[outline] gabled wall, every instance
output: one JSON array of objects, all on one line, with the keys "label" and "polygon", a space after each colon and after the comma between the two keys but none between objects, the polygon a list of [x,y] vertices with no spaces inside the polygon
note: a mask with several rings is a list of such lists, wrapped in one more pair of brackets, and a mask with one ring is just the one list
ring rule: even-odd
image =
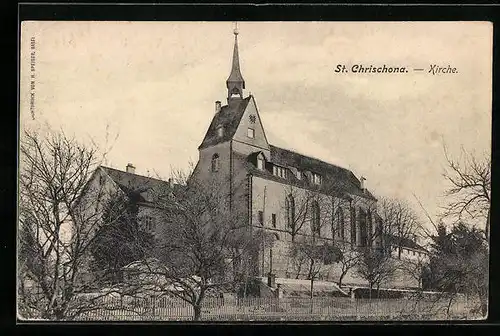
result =
[{"label": "gabled wall", "polygon": [[[268,159],[270,154],[269,145],[266,138],[265,133],[257,108],[254,98],[252,97],[249,102],[233,137],[233,150],[240,153],[248,155],[253,152],[259,151],[263,151]],[[248,127],[254,129],[255,135],[253,139],[247,136]],[[250,117],[251,115],[255,116],[255,123],[251,123]]]}]

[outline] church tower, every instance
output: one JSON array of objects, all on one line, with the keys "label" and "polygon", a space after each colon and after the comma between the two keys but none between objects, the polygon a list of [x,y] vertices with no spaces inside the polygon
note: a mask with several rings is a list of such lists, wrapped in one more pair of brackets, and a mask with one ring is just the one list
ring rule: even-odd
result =
[{"label": "church tower", "polygon": [[245,88],[245,82],[241,73],[240,68],[238,46],[238,30],[236,25],[233,33],[235,37],[234,40],[234,46],[232,64],[231,72],[226,82],[226,84],[228,91],[228,103],[232,98],[236,97],[243,98],[243,91]]},{"label": "church tower", "polygon": [[270,150],[254,97],[250,95],[244,96],[245,83],[240,67],[238,43],[238,32],[237,27],[233,30],[234,38],[234,46],[230,74],[226,81],[227,93],[227,105],[223,106],[220,101],[215,101],[215,110],[209,127],[202,142],[198,148],[199,152],[199,160],[194,173],[203,178],[216,178],[222,181],[231,181],[244,168],[237,165],[235,157],[245,157],[240,163],[246,160],[247,156],[253,153],[262,152],[266,159],[270,160]]}]

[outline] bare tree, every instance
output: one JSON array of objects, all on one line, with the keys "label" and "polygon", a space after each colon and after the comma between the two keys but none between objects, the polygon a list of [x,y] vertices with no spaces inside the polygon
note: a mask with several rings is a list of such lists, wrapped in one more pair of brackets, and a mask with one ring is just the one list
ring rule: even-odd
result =
[{"label": "bare tree", "polygon": [[339,261],[341,257],[341,250],[324,240],[319,239],[315,234],[308,236],[301,236],[300,240],[295,242],[292,246],[291,251],[291,255],[294,260],[298,260],[301,268],[305,266],[307,271],[306,279],[310,280],[310,297],[313,298],[314,286],[314,281],[332,264]]},{"label": "bare tree", "polygon": [[449,182],[450,186],[445,193],[449,201],[444,210],[444,216],[449,217],[455,217],[460,221],[475,220],[483,218],[485,221],[485,231],[486,241],[489,237],[490,207],[491,201],[491,159],[488,157],[479,157],[467,151],[462,147],[461,156],[457,159],[450,157],[447,150],[446,146],[443,145],[447,166],[443,176]]},{"label": "bare tree", "polygon": [[[157,252],[160,266],[150,264],[148,259],[140,261],[145,265],[146,272],[167,279],[165,283],[156,283],[163,291],[167,291],[192,305],[194,312],[194,320],[200,320],[202,303],[206,297],[235,284],[235,279],[231,275],[231,270],[247,263],[234,263],[247,257],[254,248],[257,240],[244,220],[244,216],[236,209],[229,210],[229,196],[226,189],[227,184],[217,180],[205,181],[190,178],[190,174],[176,173],[177,188],[169,189],[159,192],[155,196],[154,204],[157,210],[157,215],[162,221],[163,232],[157,247]],[[177,290],[172,290],[170,286],[174,286]]]},{"label": "bare tree", "polygon": [[393,277],[396,270],[394,262],[388,253],[380,249],[374,249],[370,247],[363,248],[361,257],[356,269],[357,273],[368,282],[370,299],[371,299],[373,286],[376,286],[377,294],[381,285],[386,282],[390,281]]},{"label": "bare tree", "polygon": [[303,228],[309,227],[312,222],[311,207],[312,202],[318,200],[319,196],[317,192],[311,190],[300,188],[291,185],[287,188],[285,197],[283,198],[282,207],[286,216],[286,224],[285,229],[288,234],[290,234],[292,243],[294,242],[298,234],[303,231]]},{"label": "bare tree", "polygon": [[[90,254],[90,247],[95,237],[95,232],[101,223],[105,192],[100,188],[86,185],[100,161],[96,148],[86,146],[62,133],[52,132],[45,136],[27,130],[21,135],[19,190],[19,248],[18,252],[19,266],[18,270],[19,284],[19,310],[26,318],[60,319],[71,319],[95,307],[78,305],[78,295],[92,287],[92,281],[85,281]],[[82,197],[84,190],[88,197]]]},{"label": "bare tree", "polygon": [[341,252],[341,256],[338,262],[340,266],[340,273],[338,279],[337,284],[340,288],[342,286],[344,277],[346,276],[348,272],[356,268],[359,263],[362,256],[355,248],[346,244],[343,244],[340,250]]},{"label": "bare tree", "polygon": [[398,250],[398,258],[401,259],[401,255],[404,244],[407,240],[415,241],[415,238],[419,235],[422,224],[417,214],[405,201],[392,198],[380,198],[377,205],[377,212],[381,217],[383,225],[383,231],[386,235],[386,238],[394,241]]}]

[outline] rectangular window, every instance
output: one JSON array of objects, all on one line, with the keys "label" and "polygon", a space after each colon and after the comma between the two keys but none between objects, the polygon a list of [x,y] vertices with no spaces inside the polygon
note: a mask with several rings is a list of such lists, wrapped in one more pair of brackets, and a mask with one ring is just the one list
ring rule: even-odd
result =
[{"label": "rectangular window", "polygon": [[272,216],[272,224],[275,229],[276,227],[276,214],[273,213]]},{"label": "rectangular window", "polygon": [[264,220],[263,215],[263,211],[258,211],[258,221],[261,226],[263,226]]},{"label": "rectangular window", "polygon": [[314,173],[313,174],[313,183],[319,185],[321,184],[321,175]]},{"label": "rectangular window", "polygon": [[247,132],[247,136],[250,138],[254,138],[255,133],[254,129],[250,128],[248,128]]}]

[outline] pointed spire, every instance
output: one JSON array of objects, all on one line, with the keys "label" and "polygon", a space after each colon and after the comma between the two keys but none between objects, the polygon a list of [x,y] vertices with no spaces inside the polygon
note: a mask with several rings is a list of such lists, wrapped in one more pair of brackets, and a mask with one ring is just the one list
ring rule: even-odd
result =
[{"label": "pointed spire", "polygon": [[231,72],[226,82],[226,85],[228,89],[228,100],[234,95],[238,95],[243,99],[243,89],[245,89],[245,82],[242,76],[240,69],[239,59],[238,44],[238,37],[239,31],[238,33],[237,22],[235,25],[234,33],[233,31],[235,37],[233,55]]}]

